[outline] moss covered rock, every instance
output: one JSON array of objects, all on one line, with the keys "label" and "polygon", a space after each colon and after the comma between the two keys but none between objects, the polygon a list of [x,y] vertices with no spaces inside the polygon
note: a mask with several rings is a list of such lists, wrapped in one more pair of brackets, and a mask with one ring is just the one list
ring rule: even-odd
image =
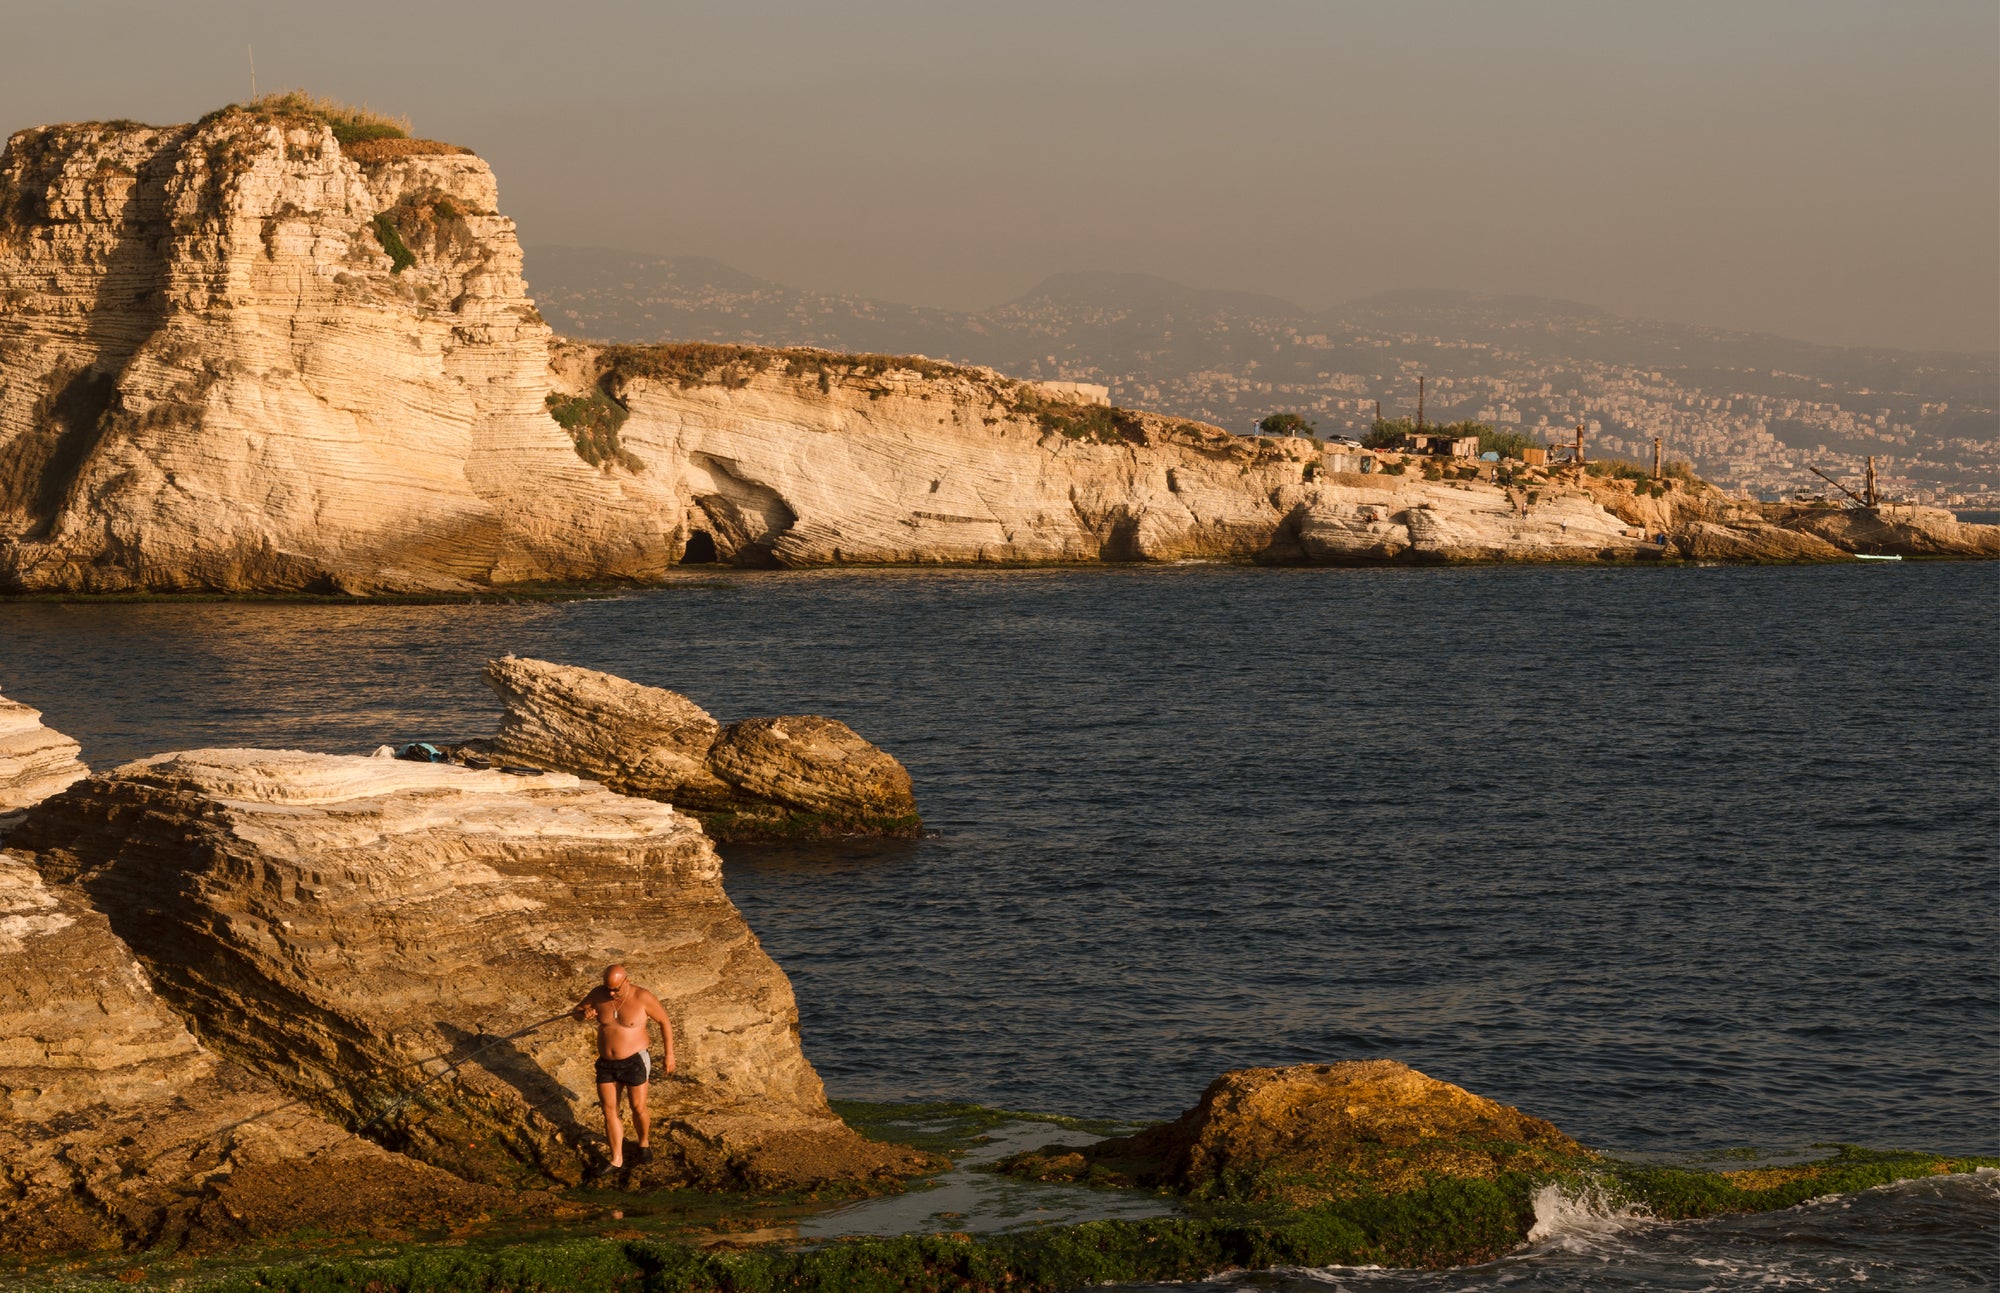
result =
[{"label": "moss covered rock", "polygon": [[1196,1199],[1283,1202],[1301,1208],[1348,1197],[1401,1194],[1446,1179],[1493,1180],[1508,1174],[1543,1174],[1573,1168],[1595,1156],[1549,1123],[1387,1059],[1231,1071],[1213,1081],[1196,1105],[1173,1121],[1079,1149],[1054,1147],[1009,1159],[1006,1171],[1036,1179],[1160,1187]]}]

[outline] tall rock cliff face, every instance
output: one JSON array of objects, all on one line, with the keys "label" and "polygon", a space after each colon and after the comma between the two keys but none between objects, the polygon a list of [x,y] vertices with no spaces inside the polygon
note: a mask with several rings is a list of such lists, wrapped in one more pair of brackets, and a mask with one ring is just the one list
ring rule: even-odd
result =
[{"label": "tall rock cliff face", "polygon": [[447,145],[416,145],[356,161],[318,120],[230,110],[198,125],[158,129],[119,123],[20,131],[0,161],[0,584],[17,588],[426,589],[555,578],[647,575],[668,557],[660,506],[629,474],[592,468],[546,411],[548,331],[524,294],[518,247],[485,162]]},{"label": "tall rock cliff face", "polygon": [[[231,108],[191,126],[75,125],[20,131],[0,159],[0,590],[460,591],[533,581],[654,578],[678,561],[810,565],[1211,559],[1298,562],[1615,559],[1724,550],[1787,560],[1830,551],[1818,544],[1696,534],[1670,549],[1644,542],[1687,508],[1567,476],[1509,492],[1486,480],[1438,480],[1303,439],[1240,438],[1213,427],[1106,407],[1093,389],[1022,382],[927,360],[697,344],[605,349],[555,342],[527,297],[518,247],[485,162],[447,144],[341,145],[317,117]],[[2000,529],[1910,525],[1822,535],[1834,550],[2000,551]]]}]

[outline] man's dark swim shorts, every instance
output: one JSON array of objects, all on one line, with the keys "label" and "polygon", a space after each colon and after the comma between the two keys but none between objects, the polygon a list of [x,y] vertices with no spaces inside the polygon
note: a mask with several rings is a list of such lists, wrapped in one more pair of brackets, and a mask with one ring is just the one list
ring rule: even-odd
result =
[{"label": "man's dark swim shorts", "polygon": [[626,1087],[645,1087],[650,1081],[650,1056],[648,1052],[642,1051],[621,1059],[608,1059],[600,1058],[596,1061],[595,1074],[598,1085],[613,1083]]}]

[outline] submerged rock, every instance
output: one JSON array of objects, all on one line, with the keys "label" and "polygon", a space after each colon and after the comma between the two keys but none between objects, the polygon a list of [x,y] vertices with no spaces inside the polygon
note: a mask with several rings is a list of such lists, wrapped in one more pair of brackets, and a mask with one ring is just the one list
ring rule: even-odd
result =
[{"label": "submerged rock", "polygon": [[0,836],[20,820],[21,812],[87,775],[88,769],[79,759],[80,747],[76,742],[42,724],[40,711],[0,696]]},{"label": "submerged rock", "polygon": [[1081,1148],[1052,1147],[1008,1160],[1006,1171],[1039,1179],[1162,1187],[1197,1198],[1272,1200],[1303,1207],[1364,1193],[1393,1194],[1415,1189],[1441,1178],[1490,1179],[1504,1172],[1557,1170],[1590,1158],[1591,1153],[1547,1122],[1422,1074],[1394,1060],[1373,1060],[1230,1071],[1215,1079],[1195,1106],[1173,1121]]},{"label": "submerged rock", "polygon": [[899,761],[836,720],[815,715],[744,719],[725,730],[706,711],[682,695],[593,670],[509,656],[489,663],[485,676],[506,707],[502,728],[486,748],[505,758],[595,779],[623,794],[664,801],[697,815],[713,837],[724,842],[857,835],[912,836],[922,829],[910,777]]},{"label": "submerged rock", "polygon": [[566,1016],[507,1041],[508,1034],[568,1009],[613,961],[661,998],[675,1024],[680,1074],[653,1083],[654,1163],[628,1176],[627,1185],[772,1191],[884,1180],[929,1169],[926,1155],[862,1140],[829,1111],[820,1081],[800,1051],[792,989],[723,892],[717,855],[697,824],[671,808],[558,774],[523,777],[446,765],[265,750],[203,750],[154,757],[87,781],[35,811],[15,835],[47,877],[85,892],[145,964],[159,990],[210,1045],[332,1117],[471,1181],[576,1184],[599,1158],[603,1137],[593,1077],[594,1029]]},{"label": "submerged rock", "polygon": [[387,1234],[414,1226],[448,1224],[504,1208],[547,1208],[548,1198],[515,1202],[347,1134],[266,1081],[204,1048],[160,997],[132,953],[76,891],[46,884],[25,854],[0,850],[0,1252],[27,1253],[101,1247],[209,1246],[303,1229]]}]

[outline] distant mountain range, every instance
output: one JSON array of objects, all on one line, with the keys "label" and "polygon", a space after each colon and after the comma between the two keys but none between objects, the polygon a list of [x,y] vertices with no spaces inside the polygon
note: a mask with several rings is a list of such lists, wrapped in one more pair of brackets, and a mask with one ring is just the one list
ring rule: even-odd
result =
[{"label": "distant mountain range", "polygon": [[1117,403],[1202,419],[1244,433],[1270,411],[1301,411],[1327,433],[1363,430],[1379,402],[1385,415],[1414,415],[1420,375],[1431,420],[1477,418],[1567,438],[1580,420],[1601,451],[1646,459],[1653,437],[1723,485],[1774,495],[1821,484],[1805,468],[1858,471],[1860,455],[1876,454],[1880,473],[1911,498],[1986,500],[2000,490],[2000,366],[1992,357],[1827,346],[1759,334],[1624,318],[1586,304],[1542,298],[1441,291],[1388,291],[1317,313],[1267,294],[1194,288],[1143,274],[1069,273],[1052,276],[1018,299],[973,313],[790,288],[703,258],[549,246],[527,250],[529,289],[558,332],[605,341],[713,340],[922,355],[994,367],[1013,376],[1103,382]]}]

